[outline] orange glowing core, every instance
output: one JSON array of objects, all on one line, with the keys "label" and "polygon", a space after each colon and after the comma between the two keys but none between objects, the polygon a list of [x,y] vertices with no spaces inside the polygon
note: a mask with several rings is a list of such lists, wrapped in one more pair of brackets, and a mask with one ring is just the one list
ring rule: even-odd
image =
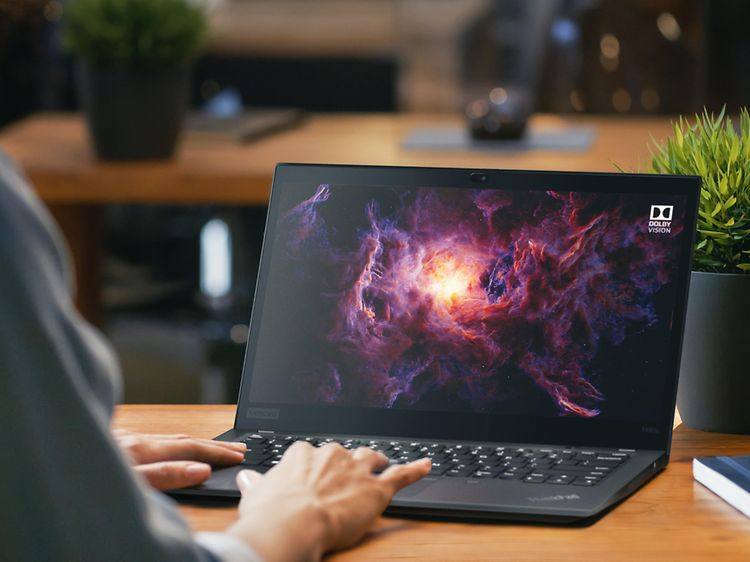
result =
[{"label": "orange glowing core", "polygon": [[472,287],[476,274],[471,266],[457,259],[452,254],[440,253],[434,256],[425,264],[423,271],[426,292],[432,295],[437,301],[449,304],[457,300],[467,297]]}]

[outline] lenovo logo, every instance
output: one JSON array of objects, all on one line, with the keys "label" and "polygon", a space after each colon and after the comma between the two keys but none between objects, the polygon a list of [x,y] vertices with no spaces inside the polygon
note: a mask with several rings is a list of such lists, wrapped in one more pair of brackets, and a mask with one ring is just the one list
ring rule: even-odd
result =
[{"label": "lenovo logo", "polygon": [[271,408],[249,407],[246,414],[247,418],[253,419],[275,420],[279,419],[280,413],[280,409],[276,408]]}]

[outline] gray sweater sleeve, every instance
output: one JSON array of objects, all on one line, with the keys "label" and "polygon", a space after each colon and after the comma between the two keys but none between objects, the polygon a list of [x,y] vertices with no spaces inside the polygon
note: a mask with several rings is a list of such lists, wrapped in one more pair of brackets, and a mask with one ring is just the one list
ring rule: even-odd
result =
[{"label": "gray sweater sleeve", "polygon": [[196,542],[173,503],[135,478],[109,434],[109,422],[119,388],[119,373],[115,357],[105,340],[78,315],[71,302],[71,275],[60,235],[48,214],[5,155],[0,152],[0,417],[0,560],[94,560],[185,561],[214,559],[214,555]]}]

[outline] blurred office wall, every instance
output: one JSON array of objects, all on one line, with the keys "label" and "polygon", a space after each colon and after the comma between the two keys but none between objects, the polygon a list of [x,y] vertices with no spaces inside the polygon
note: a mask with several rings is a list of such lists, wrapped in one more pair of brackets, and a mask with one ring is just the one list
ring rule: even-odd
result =
[{"label": "blurred office wall", "polygon": [[[225,88],[236,88],[245,104],[257,106],[293,106],[319,111],[455,111],[461,109],[466,88],[475,82],[506,81],[522,73],[538,76],[537,108],[541,111],[603,113],[691,113],[706,104],[715,109],[726,102],[732,111],[750,99],[750,79],[745,69],[750,58],[749,1],[739,0],[461,0],[209,0],[212,30],[208,52],[196,65],[194,75],[194,103],[200,105]],[[71,59],[60,50],[61,19],[67,0],[0,0],[0,126],[38,109],[76,108]]]}]

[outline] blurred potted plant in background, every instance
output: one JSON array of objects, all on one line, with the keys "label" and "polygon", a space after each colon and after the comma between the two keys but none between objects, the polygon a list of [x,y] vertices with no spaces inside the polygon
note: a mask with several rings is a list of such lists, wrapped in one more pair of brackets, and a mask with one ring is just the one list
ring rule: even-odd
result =
[{"label": "blurred potted plant in background", "polygon": [[173,154],[188,104],[189,63],[201,48],[207,35],[207,17],[203,3],[195,0],[73,0],[65,5],[64,46],[78,58],[78,83],[83,106],[97,155],[102,159],[121,160],[168,158]]},{"label": "blurred potted plant in background", "polygon": [[746,108],[740,114],[739,133],[723,111],[716,118],[706,111],[691,124],[682,119],[675,125],[673,135],[661,144],[654,144],[651,150],[651,173],[699,175],[702,179],[696,242],[689,298],[677,401],[680,414],[687,425],[698,429],[738,433],[750,433],[750,371],[747,358],[750,347],[750,117]]}]

